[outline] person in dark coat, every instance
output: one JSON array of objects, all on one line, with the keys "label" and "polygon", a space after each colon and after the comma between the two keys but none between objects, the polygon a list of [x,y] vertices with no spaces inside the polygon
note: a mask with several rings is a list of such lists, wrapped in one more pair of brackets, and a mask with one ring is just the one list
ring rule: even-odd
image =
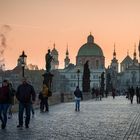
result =
[{"label": "person in dark coat", "polygon": [[18,99],[19,103],[19,114],[18,112],[19,124],[18,123],[17,127],[23,127],[23,118],[24,108],[25,110],[26,117],[25,120],[25,127],[28,128],[29,128],[30,116],[31,110],[31,106],[33,102],[34,104],[36,95],[33,87],[33,86],[28,83],[27,84],[27,79],[25,78],[23,78],[22,84],[18,86],[16,94],[16,98]]},{"label": "person in dark coat", "polygon": [[12,83],[9,83],[8,85],[10,92],[10,103],[8,111],[8,116],[9,114],[8,118],[9,120],[12,116],[12,107],[14,104],[14,100],[15,92],[16,92],[12,85]]},{"label": "person in dark coat", "polygon": [[5,129],[7,122],[7,112],[10,102],[10,91],[8,85],[8,80],[4,80],[2,84],[2,87],[0,89],[0,119],[2,123],[1,126],[2,129]]},{"label": "person in dark coat", "polygon": [[75,100],[75,111],[80,111],[80,100],[84,99],[83,98],[81,90],[80,91],[79,86],[77,86],[75,92],[74,90]]},{"label": "person in dark coat", "polygon": [[92,96],[92,100],[94,98],[95,94],[95,88],[93,86],[91,94]]},{"label": "person in dark coat", "polygon": [[137,104],[140,104],[140,87],[139,89],[137,85],[136,90],[136,96]]},{"label": "person in dark coat", "polygon": [[112,96],[114,100],[115,98],[116,93],[114,92],[116,92],[114,87],[112,90]]},{"label": "person in dark coat", "polygon": [[132,105],[133,103],[133,99],[135,92],[133,86],[131,87],[129,93],[130,91],[130,99]]}]

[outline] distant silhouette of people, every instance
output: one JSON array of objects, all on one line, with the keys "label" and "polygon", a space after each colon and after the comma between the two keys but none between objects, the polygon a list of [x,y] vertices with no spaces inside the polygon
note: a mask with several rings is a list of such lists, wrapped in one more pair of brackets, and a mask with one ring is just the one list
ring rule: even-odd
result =
[{"label": "distant silhouette of people", "polygon": [[133,103],[133,99],[135,92],[133,86],[129,89],[130,99],[132,105]]},{"label": "distant silhouette of people", "polygon": [[116,93],[114,92],[116,92],[114,87],[112,90],[112,96],[114,100],[115,98]]},{"label": "distant silhouette of people", "polygon": [[107,88],[105,92],[106,98],[108,97],[108,90]]},{"label": "distant silhouette of people", "polygon": [[100,99],[99,98],[99,93],[100,95],[99,91],[100,92],[98,88],[96,88],[95,91],[96,100]]},{"label": "distant silhouette of people", "polygon": [[53,59],[53,58],[51,54],[50,49],[48,49],[48,52],[45,57],[46,65],[46,72],[49,73],[51,69],[51,62]]},{"label": "distant silhouette of people", "polygon": [[84,99],[83,98],[81,90],[80,91],[79,86],[77,86],[75,92],[74,90],[75,100],[75,111],[80,111],[80,100]]},{"label": "distant silhouette of people", "polygon": [[91,94],[92,96],[92,100],[94,98],[95,94],[95,88],[93,86]]},{"label": "distant silhouette of people", "polygon": [[136,96],[137,104],[140,104],[140,89],[137,85],[136,90]]}]

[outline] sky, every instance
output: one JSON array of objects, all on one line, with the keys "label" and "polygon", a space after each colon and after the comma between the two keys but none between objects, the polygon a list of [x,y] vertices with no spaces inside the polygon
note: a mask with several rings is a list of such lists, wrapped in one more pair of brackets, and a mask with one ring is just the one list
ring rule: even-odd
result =
[{"label": "sky", "polygon": [[137,58],[138,56],[138,51],[137,47],[139,42],[140,36],[140,0],[0,0],[0,34],[4,26],[8,25],[9,29],[6,29],[5,35],[6,39],[6,46],[4,49],[4,53],[3,55],[6,69],[11,69],[15,67],[17,63],[17,59],[24,49],[27,56],[27,64],[31,63],[39,66],[39,68],[45,68],[45,55],[48,49],[52,49],[54,42],[59,53],[59,58],[60,68],[64,68],[64,61],[67,45],[68,43],[69,55],[71,62],[75,64],[78,51],[81,46],[87,42],[87,37],[91,32],[94,37],[95,42],[102,48],[105,58],[105,63],[106,67],[109,65],[113,56],[114,44],[115,42],[117,57],[119,63],[126,57],[128,50],[130,56],[133,57],[134,47],[136,44]]}]

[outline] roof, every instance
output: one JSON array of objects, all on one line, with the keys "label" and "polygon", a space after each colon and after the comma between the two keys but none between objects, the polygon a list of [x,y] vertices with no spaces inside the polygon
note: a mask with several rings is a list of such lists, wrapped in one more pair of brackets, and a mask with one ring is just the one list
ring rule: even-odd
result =
[{"label": "roof", "polygon": [[131,63],[133,63],[133,60],[132,59],[128,54],[121,63],[121,64],[126,63],[126,64]]},{"label": "roof", "polygon": [[80,47],[79,51],[78,52],[77,56],[103,56],[103,52],[100,46],[95,43],[94,42],[94,37],[90,34],[87,38],[87,43],[86,43]]}]

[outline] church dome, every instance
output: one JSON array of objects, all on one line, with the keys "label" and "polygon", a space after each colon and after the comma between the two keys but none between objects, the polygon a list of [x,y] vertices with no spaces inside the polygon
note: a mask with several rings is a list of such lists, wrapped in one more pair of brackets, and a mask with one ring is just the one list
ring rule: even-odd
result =
[{"label": "church dome", "polygon": [[90,34],[87,38],[87,43],[81,46],[78,52],[78,56],[103,56],[103,52],[99,45],[98,46],[95,42],[94,44],[94,37]]}]

